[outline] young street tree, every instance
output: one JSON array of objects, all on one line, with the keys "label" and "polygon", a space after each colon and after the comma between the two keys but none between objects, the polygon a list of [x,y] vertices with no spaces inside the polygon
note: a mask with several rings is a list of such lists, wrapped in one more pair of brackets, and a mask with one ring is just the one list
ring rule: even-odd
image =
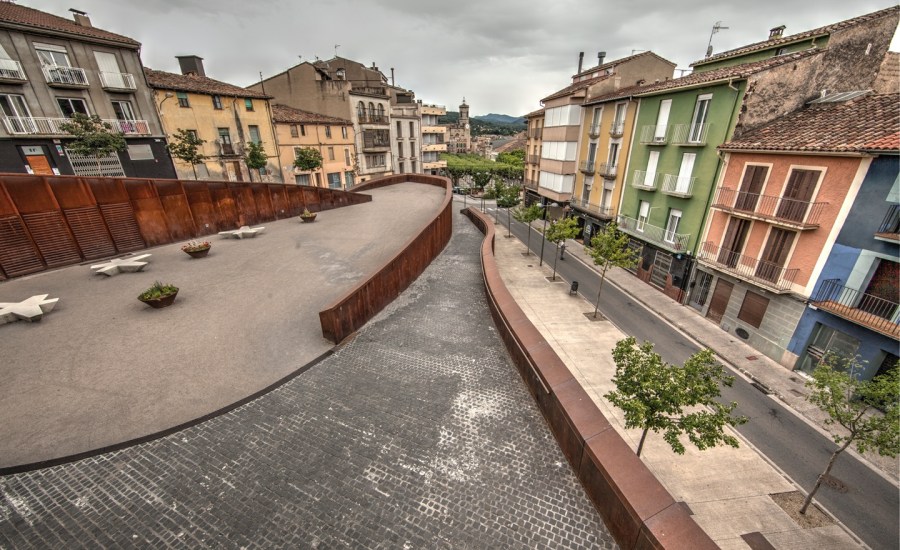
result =
[{"label": "young street tree", "polygon": [[856,359],[844,360],[829,354],[812,373],[812,378],[806,385],[814,391],[807,399],[818,406],[829,415],[825,425],[840,425],[847,433],[831,433],[833,439],[838,446],[803,503],[799,513],[804,514],[822,483],[828,476],[838,456],[853,443],[861,454],[871,449],[883,456],[896,457],[900,451],[900,405],[897,400],[900,393],[900,365],[870,380],[860,381],[854,376],[860,367]]},{"label": "young street tree", "polygon": [[294,166],[302,171],[313,171],[318,169],[322,166],[323,158],[321,153],[315,149],[306,147],[295,149],[295,155]]},{"label": "young street tree", "polygon": [[111,125],[102,121],[98,115],[89,116],[81,113],[75,113],[69,121],[60,125],[61,130],[73,136],[75,140],[65,145],[68,150],[78,155],[93,157],[97,164],[97,175],[102,176],[101,158],[126,149],[127,145],[122,133],[113,131]]},{"label": "young street tree", "polygon": [[599,268],[601,279],[593,316],[597,319],[601,292],[606,274],[610,267],[630,268],[638,264],[638,252],[628,247],[629,236],[619,231],[614,223],[608,223],[603,231],[599,232],[592,237],[588,251],[594,262]]},{"label": "young street tree", "polygon": [[200,147],[206,141],[199,138],[195,133],[179,128],[173,136],[167,147],[172,156],[182,161],[191,165],[195,181],[197,178],[196,165],[204,162],[207,157],[200,152]]},{"label": "young street tree", "polygon": [[666,364],[653,349],[653,343],[645,342],[638,347],[633,336],[618,341],[613,351],[616,373],[613,379],[617,389],[604,395],[613,404],[625,412],[625,428],[641,428],[643,432],[636,453],[639,457],[648,431],[664,432],[663,438],[677,454],[684,454],[685,448],[678,437],[684,433],[700,451],[721,443],[738,448],[738,439],[725,433],[725,427],[746,423],[747,419],[743,416],[733,417],[731,413],[738,403],[724,405],[716,400],[720,395],[720,383],[731,387],[734,378],[726,375],[724,367],[715,361],[711,350],[707,349],[694,354],[681,366]]},{"label": "young street tree", "polygon": [[504,186],[497,198],[497,208],[505,208],[507,211],[508,239],[511,235],[510,209],[520,203],[520,188],[514,185],[512,186]]},{"label": "young street tree", "polygon": [[247,150],[245,156],[245,163],[247,164],[250,174],[251,182],[253,179],[252,175],[254,171],[261,175],[260,170],[266,167],[268,163],[268,158],[261,142],[248,141],[247,146]]},{"label": "young street tree", "polygon": [[525,255],[530,255],[530,247],[531,223],[542,217],[543,209],[540,204],[535,203],[530,206],[521,206],[515,209],[512,214],[513,218],[527,226],[527,239]]},{"label": "young street tree", "polygon": [[553,221],[547,229],[545,235],[546,239],[556,245],[557,250],[555,256],[552,281],[555,281],[556,270],[559,257],[558,250],[561,243],[563,243],[568,239],[574,238],[578,233],[578,225],[577,218],[573,217],[568,217]]}]

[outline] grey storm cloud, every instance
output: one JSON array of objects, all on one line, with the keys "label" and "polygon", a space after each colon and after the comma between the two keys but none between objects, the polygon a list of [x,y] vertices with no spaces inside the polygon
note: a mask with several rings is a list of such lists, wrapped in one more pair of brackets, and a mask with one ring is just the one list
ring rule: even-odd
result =
[{"label": "grey storm cloud", "polygon": [[770,28],[785,24],[789,35],[892,6],[892,0],[819,1],[812,10],[808,0],[761,0],[739,3],[686,0],[678,2],[637,1],[612,3],[593,0],[457,0],[453,2],[426,0],[263,0],[251,3],[244,0],[71,0],[62,6],[58,0],[18,0],[21,4],[69,18],[68,6],[88,12],[95,26],[140,40],[144,65],[159,70],[178,71],[175,55],[195,54],[204,58],[208,76],[243,87],[308,59],[327,59],[336,54],[379,67],[387,76],[394,67],[397,85],[413,90],[418,98],[455,109],[464,96],[475,114],[498,113],[518,115],[540,108],[539,99],[569,84],[581,51],[585,52],[585,68],[597,64],[597,51],[605,51],[607,61],[649,49],[684,69],[704,55],[713,25],[719,20],[727,28],[712,36],[714,51],[722,51],[765,39]]}]

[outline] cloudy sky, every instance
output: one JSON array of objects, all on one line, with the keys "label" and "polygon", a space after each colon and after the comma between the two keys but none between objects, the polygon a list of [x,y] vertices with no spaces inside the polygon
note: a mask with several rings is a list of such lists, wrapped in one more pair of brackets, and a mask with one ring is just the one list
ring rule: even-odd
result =
[{"label": "cloudy sky", "polygon": [[[585,51],[585,67],[596,65],[598,51],[605,51],[607,61],[631,55],[634,51],[651,50],[685,69],[704,55],[713,25],[719,20],[725,28],[711,37],[714,51],[719,52],[765,39],[770,28],[786,24],[786,36],[895,5],[896,0],[821,0],[814,5],[806,0],[757,0],[750,2],[719,2],[704,0],[610,2],[597,0],[259,0],[17,0],[21,4],[69,18],[68,7],[88,12],[94,26],[134,38],[143,44],[142,59],[146,67],[178,73],[177,55],[195,54],[203,57],[208,77],[243,86],[279,72],[301,61],[340,55],[370,65],[373,61],[388,77],[393,66],[397,85],[413,90],[424,102],[443,104],[453,111],[465,95],[473,115],[492,113],[521,115],[540,107],[539,99],[568,84],[577,67],[578,52]],[[892,49],[899,49],[896,37]]]}]

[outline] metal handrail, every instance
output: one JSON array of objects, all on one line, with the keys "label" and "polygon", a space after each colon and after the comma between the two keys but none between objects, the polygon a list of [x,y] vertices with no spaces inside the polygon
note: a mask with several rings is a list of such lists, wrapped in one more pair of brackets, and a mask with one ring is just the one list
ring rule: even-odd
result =
[{"label": "metal handrail", "polygon": [[811,227],[818,227],[820,217],[824,209],[830,203],[820,202],[802,201],[783,197],[743,192],[733,188],[718,187],[711,206],[721,209],[745,213],[755,216],[792,225]]},{"label": "metal handrail", "polygon": [[698,256],[700,260],[717,268],[749,281],[780,291],[786,291],[790,289],[799,272],[797,268],[787,268],[727,249],[721,247],[710,241],[703,242]]}]

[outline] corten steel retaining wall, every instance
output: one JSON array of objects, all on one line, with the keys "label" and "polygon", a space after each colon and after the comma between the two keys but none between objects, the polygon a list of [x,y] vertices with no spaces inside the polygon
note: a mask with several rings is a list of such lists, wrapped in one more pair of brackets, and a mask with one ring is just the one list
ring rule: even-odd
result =
[{"label": "corten steel retaining wall", "polygon": [[293,185],[244,182],[211,181],[0,174],[0,280],[88,260],[93,260],[240,227],[299,215],[303,210],[318,211],[371,201],[371,197],[338,190]]},{"label": "corten steel retaining wall", "polygon": [[480,211],[470,208],[463,211],[485,235],[481,253],[485,289],[494,320],[509,352],[568,460],[620,547],[631,549],[662,548],[669,549],[701,549],[718,547],[690,516],[686,508],[672,497],[616,431],[514,300],[500,277],[493,253],[494,241],[494,225]]},{"label": "corten steel retaining wall", "polygon": [[447,178],[417,174],[403,174],[374,179],[354,188],[353,193],[396,184],[410,182],[430,185],[445,188],[445,197],[435,218],[424,226],[400,251],[369,278],[361,282],[319,313],[323,336],[332,342],[339,343],[361,327],[391,302],[416,279],[448,243],[452,233],[452,186]]}]

